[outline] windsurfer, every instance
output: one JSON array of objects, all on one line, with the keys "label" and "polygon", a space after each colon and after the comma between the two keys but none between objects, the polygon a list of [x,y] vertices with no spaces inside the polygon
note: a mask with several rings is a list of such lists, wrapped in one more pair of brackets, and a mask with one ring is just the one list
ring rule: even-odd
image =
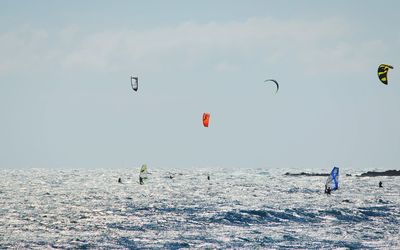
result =
[{"label": "windsurfer", "polygon": [[325,185],[325,193],[328,195],[332,194],[331,193],[331,188],[329,186]]}]

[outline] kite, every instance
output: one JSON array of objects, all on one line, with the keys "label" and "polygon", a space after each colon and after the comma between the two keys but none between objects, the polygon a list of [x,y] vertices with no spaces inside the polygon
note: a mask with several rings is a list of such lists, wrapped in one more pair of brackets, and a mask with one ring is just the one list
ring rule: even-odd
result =
[{"label": "kite", "polygon": [[273,79],[268,79],[263,82],[271,81],[275,83],[277,87],[277,89],[275,93],[277,93],[279,89],[279,85],[277,81]]},{"label": "kite", "polygon": [[210,114],[211,113],[203,113],[203,123],[204,127],[208,127],[209,126]]},{"label": "kite", "polygon": [[388,74],[389,69],[393,69],[393,66],[385,64],[381,64],[380,66],[379,64],[378,71],[378,76],[381,82],[386,85],[388,84],[387,74]]},{"label": "kite", "polygon": [[137,91],[138,89],[138,77],[131,76],[131,86],[134,91]]}]

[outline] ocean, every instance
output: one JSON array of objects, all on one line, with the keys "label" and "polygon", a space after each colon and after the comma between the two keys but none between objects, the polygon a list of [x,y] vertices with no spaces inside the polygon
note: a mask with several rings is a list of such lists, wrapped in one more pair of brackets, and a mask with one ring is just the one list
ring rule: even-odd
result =
[{"label": "ocean", "polygon": [[[138,168],[117,170],[113,169],[93,170],[28,169],[20,170],[0,170],[0,248],[29,249],[77,248],[82,249],[183,249],[187,248],[284,249],[318,249],[325,248],[366,249],[400,249],[400,177],[362,177],[340,175],[340,188],[329,196],[324,193],[325,176],[284,176],[285,170],[251,169],[176,169],[172,170],[154,169],[149,166],[150,175],[143,186],[138,183]],[[378,181],[383,181],[383,188],[378,187]],[[122,183],[118,183],[118,178],[122,178]]]}]

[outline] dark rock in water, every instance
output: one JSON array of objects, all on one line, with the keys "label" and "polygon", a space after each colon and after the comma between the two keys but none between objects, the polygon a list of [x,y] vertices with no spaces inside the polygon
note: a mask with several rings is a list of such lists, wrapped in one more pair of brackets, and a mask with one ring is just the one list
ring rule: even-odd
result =
[{"label": "dark rock in water", "polygon": [[286,172],[285,175],[288,176],[329,176],[329,174],[327,173],[308,173],[304,172],[298,173],[292,173]]},{"label": "dark rock in water", "polygon": [[400,176],[400,169],[399,171],[395,170],[389,170],[387,171],[382,172],[370,171],[366,172],[368,173],[364,173],[360,175],[358,176],[360,177],[368,177],[385,176]]}]

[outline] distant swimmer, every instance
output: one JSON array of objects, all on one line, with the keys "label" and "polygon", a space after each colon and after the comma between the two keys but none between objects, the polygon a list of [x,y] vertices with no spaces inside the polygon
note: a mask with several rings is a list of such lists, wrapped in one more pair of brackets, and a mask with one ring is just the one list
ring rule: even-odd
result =
[{"label": "distant swimmer", "polygon": [[143,185],[144,184],[143,179],[142,177],[139,177],[139,181],[140,185]]},{"label": "distant swimmer", "polygon": [[210,175],[208,175],[207,178],[207,180],[210,180]]},{"label": "distant swimmer", "polygon": [[171,175],[168,177],[171,179],[173,179],[173,176]]},{"label": "distant swimmer", "polygon": [[118,178],[118,183],[122,183],[122,182],[121,178]]},{"label": "distant swimmer", "polygon": [[379,183],[379,187],[382,188],[383,186],[383,184],[381,180]]}]

